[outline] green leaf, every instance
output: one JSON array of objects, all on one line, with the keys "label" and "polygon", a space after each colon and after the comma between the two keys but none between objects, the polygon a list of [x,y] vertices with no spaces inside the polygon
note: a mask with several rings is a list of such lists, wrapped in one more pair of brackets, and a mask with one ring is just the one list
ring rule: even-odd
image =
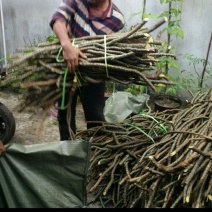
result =
[{"label": "green leaf", "polygon": [[54,35],[52,36],[47,37],[46,41],[51,42],[53,42],[57,40],[57,37]]},{"label": "green leaf", "polygon": [[182,30],[178,30],[177,33],[178,36],[182,39],[184,39],[184,32]]},{"label": "green leaf", "polygon": [[150,13],[146,14],[148,13],[144,13],[143,17],[145,18],[154,19],[158,19],[158,16],[155,15]]}]

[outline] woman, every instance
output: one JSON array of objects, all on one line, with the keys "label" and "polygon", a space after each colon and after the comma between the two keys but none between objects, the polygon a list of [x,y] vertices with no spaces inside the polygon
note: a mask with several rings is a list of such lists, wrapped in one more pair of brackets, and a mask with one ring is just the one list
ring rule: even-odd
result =
[{"label": "woman", "polygon": [[[62,47],[64,60],[67,62],[67,66],[71,76],[78,67],[80,57],[86,59],[86,55],[81,50],[74,47],[69,38],[76,38],[86,36],[111,34],[119,31],[123,29],[125,24],[124,17],[120,11],[111,0],[63,0],[53,16],[50,25],[58,38]],[[102,121],[105,121],[103,110],[105,105],[105,100],[104,96],[105,90],[105,81],[97,84],[90,84],[77,89],[72,97],[71,110],[71,121],[70,125],[73,133],[76,133],[76,125],[75,121],[77,100],[78,94],[82,104],[85,116],[85,121],[91,121],[87,123],[87,128],[95,127],[100,125]],[[58,119],[60,135],[60,140],[67,140],[70,138],[68,125],[66,120],[67,110],[58,110]],[[94,123],[94,121],[100,121],[100,123]],[[58,104],[61,105],[61,99]]]}]

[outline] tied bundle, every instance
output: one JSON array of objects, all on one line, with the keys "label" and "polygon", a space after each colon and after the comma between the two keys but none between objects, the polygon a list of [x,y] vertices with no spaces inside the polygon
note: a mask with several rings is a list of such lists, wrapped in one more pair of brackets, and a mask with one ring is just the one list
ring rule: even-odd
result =
[{"label": "tied bundle", "polygon": [[77,87],[91,83],[98,83],[102,81],[112,81],[127,85],[133,83],[133,84],[149,86],[154,91],[156,91],[155,86],[159,84],[168,85],[175,84],[162,75],[160,70],[156,70],[156,63],[159,62],[159,57],[172,57],[176,59],[175,55],[164,52],[159,52],[158,46],[162,45],[163,41],[155,40],[149,34],[168,20],[164,18],[150,28],[144,28],[144,25],[148,22],[148,18],[128,32],[120,32],[109,35],[105,35],[87,36],[79,38],[71,39],[73,45],[87,55],[87,60],[79,59],[79,65],[73,76],[68,73],[67,64],[63,59],[61,54],[62,50],[59,42],[56,38],[53,42],[39,43],[35,46],[25,48],[21,50],[11,58],[11,63],[6,67],[7,77],[0,82],[0,87],[8,87],[22,90],[24,94],[24,98],[20,106],[20,110],[31,107],[37,107],[48,108],[61,97],[68,93],[72,96]]}]

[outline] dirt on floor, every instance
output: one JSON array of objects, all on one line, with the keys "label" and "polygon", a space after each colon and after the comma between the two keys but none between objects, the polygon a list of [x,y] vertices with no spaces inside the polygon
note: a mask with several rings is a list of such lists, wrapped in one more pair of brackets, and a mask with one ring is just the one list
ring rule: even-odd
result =
[{"label": "dirt on floor", "polygon": [[[21,95],[16,93],[4,92],[0,92],[0,101],[7,107],[8,107],[13,114],[16,124],[16,131],[12,141],[22,144],[31,144],[49,142],[55,141],[59,141],[59,133],[58,124],[56,118],[56,110],[53,105],[45,114],[42,109],[40,109],[34,112],[18,112],[17,107],[20,102]],[[77,130],[86,129],[86,125],[85,123],[83,110],[80,102],[78,102],[76,118]]]}]

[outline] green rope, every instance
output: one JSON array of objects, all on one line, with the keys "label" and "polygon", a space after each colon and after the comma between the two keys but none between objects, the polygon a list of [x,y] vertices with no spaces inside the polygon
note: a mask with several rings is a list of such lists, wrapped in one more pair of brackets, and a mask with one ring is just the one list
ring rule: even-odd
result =
[{"label": "green rope", "polygon": [[72,42],[72,44],[75,48],[79,48],[79,45],[76,45],[75,42],[75,37]]},{"label": "green rope", "polygon": [[155,127],[159,129],[164,133],[162,134],[166,134],[168,131],[165,125],[162,124],[153,117],[147,114],[141,113],[140,114],[141,116],[150,118],[151,119],[157,123],[158,124],[160,125]]},{"label": "green rope", "polygon": [[64,74],[63,85],[62,94],[61,109],[64,109],[65,104],[65,100],[66,86],[66,81],[68,72],[68,68],[67,67]]},{"label": "green rope", "polygon": [[144,132],[141,128],[138,127],[134,124],[129,124],[128,123],[124,124],[124,125],[132,127],[136,129],[140,132],[144,134],[146,136],[154,143],[155,143],[154,139],[146,133],[145,134],[145,130]]},{"label": "green rope", "polygon": [[64,59],[59,59],[60,55],[62,51],[62,47],[61,47],[57,55],[56,60],[58,62],[64,62]]},{"label": "green rope", "polygon": [[[65,105],[65,100],[66,88],[66,84],[68,72],[68,67],[67,67],[64,74],[63,85],[62,94],[61,109],[64,109]],[[62,47],[61,47],[56,58],[56,61],[59,62],[64,62],[64,59],[59,59],[60,55],[62,51]],[[75,48],[78,48],[78,45],[75,45],[75,39],[73,39],[72,44]]]},{"label": "green rope", "polygon": [[[65,100],[66,86],[66,81],[68,72],[68,68],[67,67],[64,74],[63,85],[62,94],[61,109],[64,109],[65,105]],[[59,59],[60,55],[62,51],[62,47],[61,47],[57,55],[56,60],[58,62],[64,62],[64,59]]]}]

